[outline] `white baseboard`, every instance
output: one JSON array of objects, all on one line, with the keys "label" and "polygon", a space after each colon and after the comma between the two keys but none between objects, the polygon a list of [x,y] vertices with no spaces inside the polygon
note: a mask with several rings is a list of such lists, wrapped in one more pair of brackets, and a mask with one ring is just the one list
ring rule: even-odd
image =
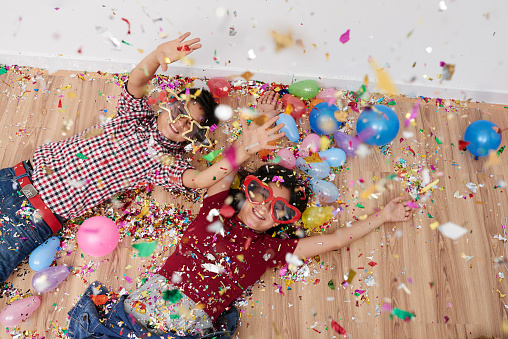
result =
[{"label": "white baseboard", "polygon": [[[50,74],[60,70],[82,71],[93,72],[98,71],[112,73],[128,73],[139,61],[86,58],[74,58],[57,55],[40,55],[0,51],[0,64],[26,66],[47,69]],[[395,83],[400,94],[410,97],[416,97],[420,96],[432,98],[450,99],[464,101],[469,99],[473,101],[508,105],[508,92],[496,92],[479,89],[471,89],[451,87],[441,84],[440,87]],[[314,74],[286,74],[274,72],[267,70],[248,70],[254,74],[253,80],[271,83],[291,84],[292,82],[307,79],[314,79],[323,88],[332,87],[343,90],[358,90],[364,80],[360,78],[349,78],[338,76],[322,76]],[[241,74],[247,70],[219,67],[210,67],[170,65],[166,75],[179,75],[198,78],[227,77]],[[371,88],[375,88],[375,83],[371,82]]]}]

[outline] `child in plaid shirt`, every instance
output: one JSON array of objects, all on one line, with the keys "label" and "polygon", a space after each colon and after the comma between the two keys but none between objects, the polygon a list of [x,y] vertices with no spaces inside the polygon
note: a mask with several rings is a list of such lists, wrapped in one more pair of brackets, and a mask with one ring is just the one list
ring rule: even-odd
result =
[{"label": "child in plaid shirt", "polygon": [[191,90],[184,98],[173,98],[159,115],[150,108],[144,88],[160,66],[165,72],[168,64],[176,61],[200,48],[199,38],[184,41],[191,33],[185,33],[177,39],[161,44],[132,70],[118,103],[118,113],[107,123],[94,126],[66,140],[44,144],[36,149],[33,158],[33,168],[29,161],[24,161],[14,166],[0,170],[0,282],[5,281],[16,266],[38,246],[60,229],[65,220],[78,217],[90,209],[118,193],[147,183],[161,186],[172,192],[193,192],[199,188],[206,188],[223,179],[240,163],[248,159],[250,155],[263,149],[275,149],[269,143],[285,135],[278,132],[283,125],[270,128],[277,118],[272,118],[260,127],[249,126],[242,118],[243,132],[241,138],[233,144],[235,163],[225,158],[201,172],[196,171],[183,157],[185,145],[191,142],[195,148],[213,146],[207,134],[209,127],[218,122],[214,115],[215,101],[209,92],[204,90]]}]

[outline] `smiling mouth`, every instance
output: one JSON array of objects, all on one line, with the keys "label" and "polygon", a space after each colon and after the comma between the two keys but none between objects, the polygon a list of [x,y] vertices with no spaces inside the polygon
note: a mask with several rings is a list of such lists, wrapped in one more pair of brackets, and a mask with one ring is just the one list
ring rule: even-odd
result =
[{"label": "smiling mouth", "polygon": [[255,208],[252,208],[253,214],[258,218],[262,220],[266,220],[265,219]]},{"label": "smiling mouth", "polygon": [[180,134],[179,133],[175,128],[173,124],[169,124],[170,129],[176,134]]}]

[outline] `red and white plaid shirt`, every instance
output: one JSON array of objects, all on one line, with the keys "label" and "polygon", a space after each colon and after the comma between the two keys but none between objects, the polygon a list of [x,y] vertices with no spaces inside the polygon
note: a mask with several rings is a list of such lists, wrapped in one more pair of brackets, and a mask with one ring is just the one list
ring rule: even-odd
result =
[{"label": "red and white plaid shirt", "polygon": [[34,169],[32,180],[42,199],[52,211],[67,219],[75,218],[119,192],[137,187],[141,184],[149,183],[161,186],[172,192],[195,193],[196,191],[184,187],[182,183],[182,175],[185,170],[193,167],[183,157],[183,144],[169,140],[160,133],[157,127],[157,116],[147,103],[147,98],[136,99],[127,92],[125,84],[117,106],[118,112],[109,122],[94,126],[68,139],[58,142],[51,142],[38,147],[34,154]]}]

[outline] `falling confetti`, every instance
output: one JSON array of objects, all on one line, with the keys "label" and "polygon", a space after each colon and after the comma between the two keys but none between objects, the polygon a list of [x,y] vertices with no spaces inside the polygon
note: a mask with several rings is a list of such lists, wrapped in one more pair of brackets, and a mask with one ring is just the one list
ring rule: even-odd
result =
[{"label": "falling confetti", "polygon": [[138,251],[140,257],[149,257],[154,252],[157,245],[157,241],[154,241],[150,242],[145,242],[134,244],[131,246]]},{"label": "falling confetti", "polygon": [[344,44],[350,40],[350,32],[349,28],[346,32],[341,35],[340,40],[341,43]]},{"label": "falling confetti", "polygon": [[376,73],[377,81],[377,85],[382,92],[389,95],[396,95],[398,91],[397,90],[390,78],[390,77],[387,72],[384,68],[380,68],[374,60],[372,59],[370,62],[371,66]]},{"label": "falling confetti", "polygon": [[448,223],[443,224],[438,227],[438,230],[445,236],[453,240],[455,240],[461,237],[467,233],[467,229],[464,228],[451,222],[446,222]]},{"label": "falling confetti", "polygon": [[341,335],[345,338],[347,338],[346,330],[335,321],[332,318],[331,321],[331,326],[334,331]]}]

